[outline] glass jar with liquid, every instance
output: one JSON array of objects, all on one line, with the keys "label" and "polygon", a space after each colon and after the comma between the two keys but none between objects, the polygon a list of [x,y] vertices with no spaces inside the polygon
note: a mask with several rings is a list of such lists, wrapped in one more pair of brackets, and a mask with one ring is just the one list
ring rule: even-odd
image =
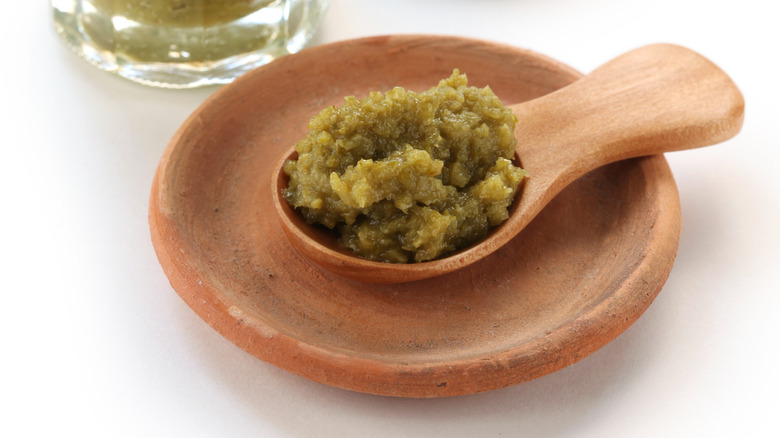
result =
[{"label": "glass jar with liquid", "polygon": [[116,73],[129,79],[149,85],[178,88],[227,83],[247,71],[281,56],[299,51],[309,40],[319,25],[327,8],[328,0],[52,0],[55,29],[76,52],[99,68]]}]

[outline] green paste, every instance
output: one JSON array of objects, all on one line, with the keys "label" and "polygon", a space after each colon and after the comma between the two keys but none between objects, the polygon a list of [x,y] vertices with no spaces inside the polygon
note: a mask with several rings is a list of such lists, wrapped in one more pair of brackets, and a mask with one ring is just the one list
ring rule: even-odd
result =
[{"label": "green paste", "polygon": [[468,246],[486,235],[488,231],[508,218],[508,209],[527,173],[513,164],[515,145],[514,129],[517,119],[488,87],[480,89],[468,85],[467,76],[456,71],[427,92],[417,93],[397,87],[385,93],[374,92],[364,99],[347,97],[342,107],[328,107],[310,121],[308,135],[296,145],[298,159],[285,162],[284,172],[290,177],[284,197],[310,223],[318,223],[337,232],[342,245],[368,260],[399,263],[429,261]]}]

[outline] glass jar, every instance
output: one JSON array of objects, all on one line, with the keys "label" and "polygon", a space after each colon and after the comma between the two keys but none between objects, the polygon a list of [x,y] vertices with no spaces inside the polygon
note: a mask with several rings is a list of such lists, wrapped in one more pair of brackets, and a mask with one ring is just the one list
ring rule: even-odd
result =
[{"label": "glass jar", "polygon": [[327,8],[328,0],[52,0],[55,29],[76,52],[98,67],[135,81],[149,85],[174,88],[184,88],[227,83],[243,73],[286,54],[297,52],[308,42],[319,25]]}]

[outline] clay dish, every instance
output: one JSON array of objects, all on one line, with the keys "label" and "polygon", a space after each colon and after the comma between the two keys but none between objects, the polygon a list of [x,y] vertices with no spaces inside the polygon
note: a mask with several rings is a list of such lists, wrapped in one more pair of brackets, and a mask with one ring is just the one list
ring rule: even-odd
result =
[{"label": "clay dish", "polygon": [[710,145],[730,138],[741,130],[744,108],[743,96],[730,78],[709,60],[686,48],[665,44],[656,44],[631,51],[607,63],[570,86],[538,98],[510,106],[518,120],[515,134],[517,141],[515,162],[520,158],[530,177],[525,181],[523,191],[510,210],[510,218],[485,238],[467,248],[433,261],[403,264],[384,263],[365,260],[339,246],[337,236],[320,226],[307,224],[299,213],[290,208],[281,193],[289,181],[283,170],[284,162],[296,155],[294,150],[279,161],[270,183],[276,210],[284,231],[298,249],[313,261],[335,273],[359,281],[375,283],[399,283],[437,276],[461,269],[488,256],[515,237],[565,186],[592,170],[618,160]]},{"label": "clay dish", "polygon": [[252,355],[291,372],[322,383],[361,392],[410,397],[437,397],[488,391],[536,378],[574,363],[603,346],[632,324],[652,302],[669,274],[676,252],[680,228],[680,209],[675,183],[663,155],[616,162],[589,172],[562,190],[520,234],[484,259],[440,277],[399,284],[370,284],[347,279],[319,266],[295,249],[279,225],[270,184],[276,163],[306,131],[308,120],[326,105],[341,104],[345,95],[365,96],[370,90],[384,90],[397,85],[422,92],[459,67],[476,87],[489,85],[506,104],[525,102],[564,87],[583,76],[574,70],[542,55],[509,46],[460,38],[429,36],[390,36],[347,41],[305,50],[258,69],[217,91],[183,123],[163,154],[152,186],[149,217],[154,248],[173,288],[191,308],[222,335]]}]

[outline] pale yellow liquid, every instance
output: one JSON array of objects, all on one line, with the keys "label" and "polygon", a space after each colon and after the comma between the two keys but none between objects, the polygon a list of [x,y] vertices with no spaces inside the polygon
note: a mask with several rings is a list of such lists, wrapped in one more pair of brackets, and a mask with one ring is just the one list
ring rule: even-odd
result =
[{"label": "pale yellow liquid", "polygon": [[67,43],[78,53],[99,68],[116,73],[129,79],[151,85],[180,88],[225,83],[247,71],[290,53],[300,50],[312,36],[327,8],[328,0],[52,0],[55,27]]},{"label": "pale yellow liquid", "polygon": [[192,27],[208,27],[227,23],[239,19],[257,11],[271,4],[275,0],[135,0],[93,0],[92,3],[99,12],[106,15],[121,16],[134,21],[145,24],[163,26]]}]

